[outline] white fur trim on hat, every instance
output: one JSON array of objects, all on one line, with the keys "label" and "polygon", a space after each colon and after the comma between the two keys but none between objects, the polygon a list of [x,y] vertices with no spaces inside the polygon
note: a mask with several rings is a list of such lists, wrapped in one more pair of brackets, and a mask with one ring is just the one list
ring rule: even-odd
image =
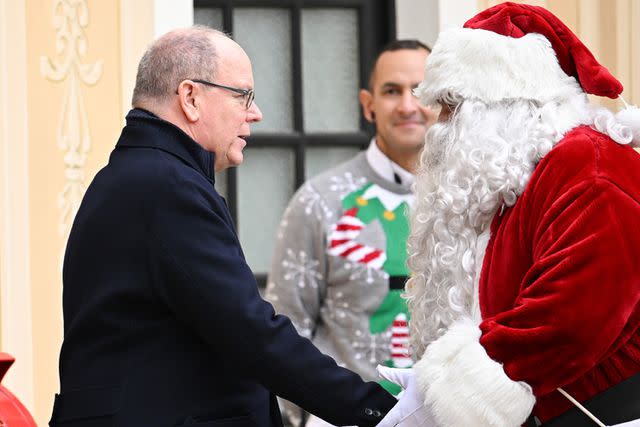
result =
[{"label": "white fur trim on hat", "polygon": [[460,96],[465,99],[476,99],[488,103],[512,99],[527,99],[544,103],[555,100],[566,99],[583,91],[576,79],[568,75],[561,69],[554,51],[549,41],[541,34],[531,33],[519,38],[507,37],[484,29],[456,28],[442,32],[426,62],[425,78],[417,90],[422,102],[428,105],[433,105],[444,95],[449,93]]},{"label": "white fur trim on hat", "polygon": [[528,383],[512,381],[504,372],[502,365],[491,359],[479,342],[481,332],[471,319],[461,319],[451,325],[446,333],[428,346],[421,360],[413,367],[419,388],[424,393],[426,405],[430,406],[439,425],[444,426],[487,427],[514,427],[523,424],[531,412],[535,402],[535,398]]}]

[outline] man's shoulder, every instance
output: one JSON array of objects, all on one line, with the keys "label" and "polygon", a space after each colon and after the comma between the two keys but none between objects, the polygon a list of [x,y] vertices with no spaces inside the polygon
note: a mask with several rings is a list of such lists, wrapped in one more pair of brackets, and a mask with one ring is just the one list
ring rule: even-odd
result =
[{"label": "man's shoulder", "polygon": [[555,146],[552,152],[558,153],[559,152],[565,155],[577,150],[586,150],[591,151],[598,146],[599,143],[611,141],[609,137],[587,125],[581,125],[568,131]]},{"label": "man's shoulder", "polygon": [[357,155],[312,177],[305,182],[305,185],[309,185],[323,193],[343,182],[347,185],[349,184],[367,180],[367,162],[365,152],[359,152]]},{"label": "man's shoulder", "polygon": [[117,147],[112,154],[106,169],[112,170],[114,175],[120,176],[137,181],[155,180],[167,174],[159,173],[161,171],[166,171],[174,168],[173,161],[168,154],[156,149],[150,148],[143,148]]},{"label": "man's shoulder", "polygon": [[588,126],[580,126],[568,132],[542,160],[536,169],[534,177],[537,177],[536,183],[545,183],[549,186],[559,186],[564,187],[577,185],[585,181],[605,180],[631,193],[640,193],[640,154],[630,146],[617,143],[608,136]]},{"label": "man's shoulder", "polygon": [[203,175],[180,159],[168,152],[153,148],[117,148],[112,154],[108,165],[104,168],[103,173],[112,180],[117,181],[129,188],[140,188],[149,190],[144,194],[151,197],[183,187],[198,187],[211,185]]},{"label": "man's shoulder", "polygon": [[344,162],[322,172],[306,181],[296,192],[290,201],[285,215],[308,215],[312,211],[317,211],[315,215],[308,218],[331,218],[335,212],[341,209],[343,198],[366,185],[370,180],[365,152],[361,152]]},{"label": "man's shoulder", "polygon": [[[597,174],[607,171],[621,170],[619,162],[640,166],[640,155],[630,146],[617,143],[607,135],[600,132],[589,126],[583,125],[573,129],[566,134],[543,160],[555,167],[588,169]],[[640,173],[640,170],[631,172]]]}]

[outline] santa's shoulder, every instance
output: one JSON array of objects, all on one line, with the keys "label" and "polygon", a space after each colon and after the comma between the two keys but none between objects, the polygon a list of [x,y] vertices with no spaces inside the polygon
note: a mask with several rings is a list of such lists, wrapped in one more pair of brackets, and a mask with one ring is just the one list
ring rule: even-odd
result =
[{"label": "santa's shoulder", "polygon": [[555,180],[562,182],[576,182],[588,179],[605,179],[616,183],[620,182],[635,181],[634,187],[640,187],[640,154],[630,146],[617,143],[608,136],[588,126],[579,126],[566,133],[550,152],[542,159],[536,168],[535,175],[542,179],[546,175]]}]

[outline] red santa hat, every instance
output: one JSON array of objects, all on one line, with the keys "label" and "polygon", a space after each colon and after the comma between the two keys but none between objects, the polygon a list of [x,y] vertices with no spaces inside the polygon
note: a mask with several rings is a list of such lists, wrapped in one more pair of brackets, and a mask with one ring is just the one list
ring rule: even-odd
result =
[{"label": "red santa hat", "polygon": [[487,102],[495,102],[507,99],[528,99],[546,102],[570,96],[581,88],[586,93],[615,98],[622,92],[623,86],[605,67],[598,63],[592,54],[568,27],[551,13],[542,7],[506,2],[483,11],[466,22],[464,27],[445,31],[441,33],[427,62],[428,77],[419,89],[426,103],[432,104],[449,91],[466,99],[477,99]]},{"label": "red santa hat", "polygon": [[[589,50],[566,25],[550,12],[542,7],[506,2],[483,11],[466,22],[463,27],[442,32],[427,60],[427,77],[417,90],[424,104],[432,105],[452,94],[468,99],[476,99],[486,102],[497,102],[510,99],[527,99],[543,103],[568,99],[582,92],[616,99],[621,93],[624,87],[606,68],[597,61]],[[619,114],[616,118],[625,125],[630,126],[637,140],[640,127],[640,114],[632,108],[633,114]]]}]

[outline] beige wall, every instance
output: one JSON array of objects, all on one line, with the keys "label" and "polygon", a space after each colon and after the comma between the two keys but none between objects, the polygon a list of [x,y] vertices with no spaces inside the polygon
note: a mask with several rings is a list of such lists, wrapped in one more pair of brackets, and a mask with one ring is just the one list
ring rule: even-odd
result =
[{"label": "beige wall", "polygon": [[[129,110],[136,69],[140,56],[157,31],[190,24],[192,17],[192,1],[186,0],[0,0],[0,350],[13,354],[18,359],[3,382],[20,398],[34,415],[38,425],[47,425],[54,394],[58,389],[58,355],[62,338],[61,293],[61,262],[68,231],[79,200],[97,170],[105,164],[119,134],[125,113]],[[69,28],[83,36],[72,43],[64,43],[71,36]]]},{"label": "beige wall", "polygon": [[18,359],[3,381],[19,394],[31,407],[34,387],[33,373],[32,322],[29,251],[28,134],[26,77],[27,61],[25,8],[23,2],[0,0],[0,328],[1,350],[11,353]]},{"label": "beige wall", "polygon": [[[31,286],[32,290],[34,373],[35,382],[34,409],[40,425],[50,413],[53,395],[58,389],[57,360],[62,334],[61,299],[61,260],[68,231],[85,187],[99,168],[104,165],[120,129],[120,80],[119,9],[110,1],[77,2],[75,9],[66,14],[65,9],[73,9],[72,2],[56,2],[49,0],[28,0],[26,4],[27,40],[27,62],[29,137],[29,182]],[[67,19],[67,25],[55,28],[54,21]],[[73,39],[72,32],[78,31],[84,38]],[[73,43],[60,44],[70,36]]]},{"label": "beige wall", "polygon": [[58,355],[62,338],[61,293],[61,262],[68,231],[85,188],[99,169],[105,164],[118,136],[128,110],[139,58],[157,30],[187,25],[192,17],[192,1],[187,0],[0,0],[0,329],[0,350],[13,354],[18,360],[3,382],[22,400],[35,417],[38,425],[46,425],[50,415],[54,392],[58,391]]}]

